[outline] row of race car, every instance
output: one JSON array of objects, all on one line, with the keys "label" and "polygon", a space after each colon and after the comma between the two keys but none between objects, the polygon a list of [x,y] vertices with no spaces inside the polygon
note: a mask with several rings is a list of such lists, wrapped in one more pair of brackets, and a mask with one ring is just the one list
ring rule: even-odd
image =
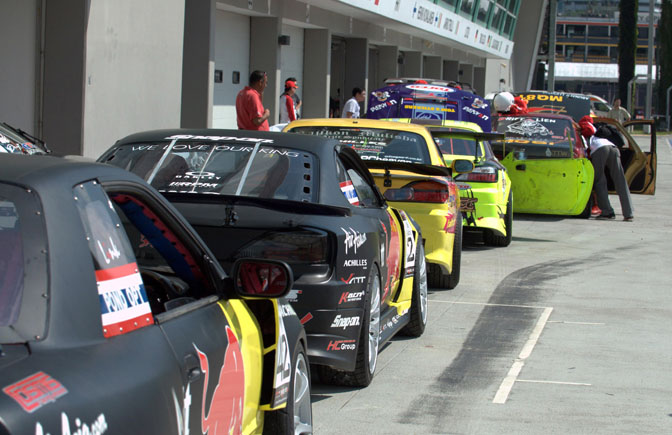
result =
[{"label": "row of race car", "polygon": [[[453,288],[459,283],[462,230],[482,232],[485,244],[506,247],[512,240],[513,211],[526,211],[525,176],[560,160],[582,160],[580,141],[570,117],[566,130],[554,129],[567,119],[561,115],[527,115],[514,120],[496,116],[495,126],[507,134],[489,132],[489,102],[434,84],[424,87],[401,80],[371,94],[382,105],[399,109],[383,114],[388,120],[319,119],[294,121],[282,133],[229,130],[159,130],[134,134],[119,141],[94,162],[47,156],[0,155],[0,284],[0,433],[114,432],[201,433],[220,431],[239,433],[312,433],[311,364],[323,382],[362,387],[373,381],[379,349],[396,334],[421,336],[427,323],[428,288]],[[655,147],[647,156],[651,174],[633,176],[649,194],[655,186]],[[471,120],[432,119],[428,113],[460,113]],[[628,141],[634,166],[641,157]],[[587,164],[577,170],[587,174]]]}]

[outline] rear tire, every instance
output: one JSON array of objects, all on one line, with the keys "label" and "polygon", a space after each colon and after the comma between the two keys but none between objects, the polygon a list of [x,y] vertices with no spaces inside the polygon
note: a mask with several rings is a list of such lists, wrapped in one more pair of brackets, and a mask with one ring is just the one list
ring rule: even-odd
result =
[{"label": "rear tire", "polygon": [[413,282],[412,304],[410,311],[410,322],[400,332],[401,335],[416,337],[421,336],[424,332],[426,326],[427,320],[428,291],[427,286],[427,273],[424,248],[420,240],[417,245],[416,256],[416,265],[414,273]]},{"label": "rear tire", "polygon": [[455,225],[455,232],[454,243],[452,253],[452,273],[444,274],[442,268],[437,264],[429,264],[428,282],[430,287],[434,288],[449,289],[455,288],[459,282],[460,278],[460,267],[462,247],[462,236],[463,232],[462,219],[462,214],[458,211],[457,221]]},{"label": "rear tire", "polygon": [[310,371],[306,351],[302,342],[298,342],[295,347],[294,354],[292,358],[292,371],[289,388],[288,399],[286,407],[266,414],[264,418],[264,434],[313,434],[312,417],[311,386]]},{"label": "rear tire", "polygon": [[512,240],[513,211],[512,210],[512,192],[510,192],[508,199],[506,212],[505,219],[505,230],[506,232],[504,236],[500,236],[491,230],[487,230],[484,234],[484,240],[485,244],[489,246],[504,247],[509,246]]},{"label": "rear tire", "polygon": [[325,366],[317,366],[321,381],[329,384],[359,387],[365,387],[370,384],[374,376],[378,355],[380,336],[381,304],[381,286],[377,268],[373,266],[370,273],[366,294],[366,301],[357,352],[355,369],[352,373]]}]

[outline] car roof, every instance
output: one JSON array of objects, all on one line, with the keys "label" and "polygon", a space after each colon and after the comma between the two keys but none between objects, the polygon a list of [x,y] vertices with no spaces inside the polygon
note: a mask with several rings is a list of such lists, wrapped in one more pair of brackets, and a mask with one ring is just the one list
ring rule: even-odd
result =
[{"label": "car roof", "polygon": [[82,181],[98,178],[102,176],[110,176],[122,179],[132,178],[136,181],[142,181],[134,175],[122,169],[81,158],[77,159],[44,155],[38,155],[0,154],[0,182],[19,184],[36,188],[47,188],[60,185],[59,180],[70,186]]},{"label": "car roof", "polygon": [[428,131],[425,127],[420,125],[395,121],[388,121],[359,118],[354,119],[350,118],[316,118],[312,119],[303,119],[291,122],[287,127],[290,128],[301,126],[323,126],[346,127],[378,128],[388,130],[397,130],[416,133],[422,135],[427,135]]},{"label": "car roof", "polygon": [[175,136],[185,136],[181,139],[190,140],[209,139],[213,141],[238,141],[235,139],[242,139],[241,143],[255,145],[254,139],[262,140],[264,144],[286,147],[317,153],[322,149],[332,150],[339,142],[335,140],[321,137],[301,135],[302,134],[276,132],[223,129],[162,129],[141,132],[129,135],[116,142],[115,146],[136,143],[146,142],[169,141]]}]

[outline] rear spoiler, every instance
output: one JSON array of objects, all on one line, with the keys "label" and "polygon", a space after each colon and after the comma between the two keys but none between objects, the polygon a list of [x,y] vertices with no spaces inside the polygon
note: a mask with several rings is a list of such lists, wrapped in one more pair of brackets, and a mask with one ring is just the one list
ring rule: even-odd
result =
[{"label": "rear spoiler", "polygon": [[424,175],[437,176],[452,176],[452,172],[450,168],[433,165],[422,164],[401,162],[378,160],[363,160],[366,166],[371,169],[400,170]]},{"label": "rear spoiler", "polygon": [[504,133],[480,132],[475,132],[463,130],[464,131],[457,131],[451,128],[440,128],[428,127],[433,136],[436,134],[439,134],[443,137],[448,137],[467,136],[475,140],[480,141],[498,141],[505,140],[506,136]]},{"label": "rear spoiler", "polygon": [[329,205],[280,199],[248,197],[194,193],[161,192],[170,202],[179,203],[217,204],[259,207],[279,211],[284,211],[299,214],[333,216],[352,216],[351,210],[345,207],[333,206]]}]

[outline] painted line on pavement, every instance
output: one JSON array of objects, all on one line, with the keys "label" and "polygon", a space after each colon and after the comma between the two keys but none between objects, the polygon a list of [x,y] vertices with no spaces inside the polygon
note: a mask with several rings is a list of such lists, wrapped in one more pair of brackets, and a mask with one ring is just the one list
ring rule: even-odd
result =
[{"label": "painted line on pavement", "polygon": [[567,382],[557,381],[534,380],[531,380],[517,379],[516,382],[531,383],[553,384],[562,385],[583,386],[592,386],[592,384],[586,383]]},{"label": "painted line on pavement", "polygon": [[459,304],[470,305],[491,306],[500,307],[524,308],[537,309],[545,309],[550,307],[540,306],[519,305],[507,304],[498,304],[475,302],[471,302],[451,301],[431,299],[429,300],[433,303],[437,302],[442,303]]},{"label": "painted line on pavement", "polygon": [[543,312],[518,357],[514,362],[506,377],[503,380],[493,400],[493,403],[500,404],[504,404],[507,400],[513,386],[525,363],[525,361],[531,354],[553,310],[553,307],[546,307]]},{"label": "painted line on pavement", "polygon": [[594,326],[601,325],[605,325],[606,323],[586,322],[582,322],[564,321],[548,321],[548,323],[556,323],[567,324],[586,325],[596,325]]}]

